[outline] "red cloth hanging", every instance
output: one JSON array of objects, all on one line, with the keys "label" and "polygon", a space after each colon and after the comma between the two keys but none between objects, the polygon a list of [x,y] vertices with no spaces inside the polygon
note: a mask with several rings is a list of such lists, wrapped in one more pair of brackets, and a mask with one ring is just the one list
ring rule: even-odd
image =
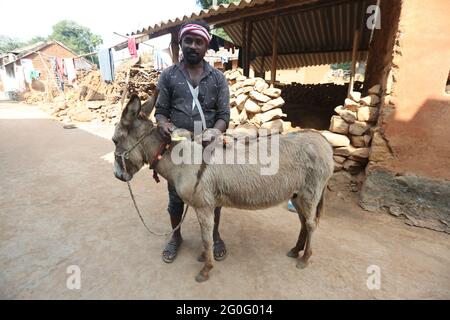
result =
[{"label": "red cloth hanging", "polygon": [[62,78],[65,74],[65,69],[63,59],[59,57],[56,57],[57,70],[59,73],[61,77]]},{"label": "red cloth hanging", "polygon": [[128,47],[130,55],[134,58],[136,58],[138,57],[137,53],[137,49],[136,40],[134,37],[129,37],[128,40]]}]

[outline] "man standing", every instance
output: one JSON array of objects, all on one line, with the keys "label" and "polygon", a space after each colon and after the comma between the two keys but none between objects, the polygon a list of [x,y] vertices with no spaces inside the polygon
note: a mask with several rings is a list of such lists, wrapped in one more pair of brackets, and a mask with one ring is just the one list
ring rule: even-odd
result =
[{"label": "man standing", "polygon": [[[227,82],[223,74],[211,66],[203,59],[208,48],[211,37],[209,33],[209,27],[204,21],[197,21],[184,24],[180,27],[179,40],[183,55],[182,61],[164,70],[161,74],[157,85],[158,95],[155,110],[155,116],[159,129],[164,136],[169,138],[174,127],[194,131],[194,122],[203,120],[193,97],[197,96],[203,112],[206,125],[210,134],[218,136],[227,129],[230,117],[229,104],[229,90]],[[175,188],[168,183],[169,200],[168,209],[173,230],[181,221],[184,204],[177,194]],[[223,260],[226,255],[225,245],[218,231],[221,207],[217,207],[215,211],[215,222],[213,234],[214,246],[214,256],[216,260]],[[181,243],[182,244],[181,229],[177,229],[161,254],[163,259],[167,263],[174,261]]]}]

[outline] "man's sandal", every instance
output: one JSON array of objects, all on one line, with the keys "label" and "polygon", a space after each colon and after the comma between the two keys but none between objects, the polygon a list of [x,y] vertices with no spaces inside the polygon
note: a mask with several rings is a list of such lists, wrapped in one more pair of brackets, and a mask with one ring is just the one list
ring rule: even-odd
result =
[{"label": "man's sandal", "polygon": [[162,253],[162,258],[164,262],[168,263],[172,263],[175,259],[178,253],[179,248],[181,244],[181,240],[180,242],[177,242],[172,239],[172,240],[169,241],[166,246]]}]

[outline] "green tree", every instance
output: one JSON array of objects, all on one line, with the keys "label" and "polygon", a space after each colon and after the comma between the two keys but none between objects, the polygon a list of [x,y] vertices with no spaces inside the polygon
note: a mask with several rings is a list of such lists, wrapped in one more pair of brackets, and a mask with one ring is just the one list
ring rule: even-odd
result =
[{"label": "green tree", "polygon": [[[223,28],[217,28],[212,30],[211,29],[211,33],[227,41],[232,42],[230,37],[229,36],[225,31]],[[212,6],[213,2],[213,0],[196,0],[197,5],[201,7],[203,9],[208,9]],[[224,4],[226,4],[234,2],[239,2],[239,0],[217,0],[217,5]]]},{"label": "green tree", "polygon": [[0,53],[6,53],[23,46],[27,44],[19,39],[8,37],[9,36],[0,35]]},{"label": "green tree", "polygon": [[15,38],[7,37],[9,36],[0,35],[0,53],[7,53],[19,48],[37,43],[42,41],[44,42],[48,40],[44,37],[40,36],[36,36],[31,39],[28,41],[23,41],[19,39]]},{"label": "green tree", "polygon": [[80,25],[73,21],[69,20],[62,20],[53,26],[53,31],[51,35],[50,34],[50,39],[59,41],[74,51],[79,54],[86,54],[95,51],[98,47],[103,41],[99,35],[93,34],[89,28]]},{"label": "green tree", "polygon": [[44,42],[48,41],[48,37],[39,36],[35,36],[31,38],[32,39],[27,42],[28,45],[34,44],[40,42]]},{"label": "green tree", "polygon": [[[198,5],[204,9],[207,9],[211,7],[213,3],[213,0],[196,0],[197,5]],[[217,5],[230,3],[235,2],[239,2],[239,0],[217,0]]]},{"label": "green tree", "polygon": [[221,38],[227,41],[232,42],[231,38],[229,36],[225,31],[223,28],[218,28],[211,30],[211,34],[216,35],[216,36]]}]

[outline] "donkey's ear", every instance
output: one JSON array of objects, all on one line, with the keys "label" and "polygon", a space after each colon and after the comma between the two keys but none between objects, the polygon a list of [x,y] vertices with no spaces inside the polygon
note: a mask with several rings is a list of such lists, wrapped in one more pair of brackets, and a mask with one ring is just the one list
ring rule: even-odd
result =
[{"label": "donkey's ear", "polygon": [[124,125],[128,125],[132,123],[133,120],[135,120],[140,111],[141,107],[141,102],[139,96],[135,94],[132,94],[129,101],[128,102],[122,113],[121,120],[121,121]]}]

